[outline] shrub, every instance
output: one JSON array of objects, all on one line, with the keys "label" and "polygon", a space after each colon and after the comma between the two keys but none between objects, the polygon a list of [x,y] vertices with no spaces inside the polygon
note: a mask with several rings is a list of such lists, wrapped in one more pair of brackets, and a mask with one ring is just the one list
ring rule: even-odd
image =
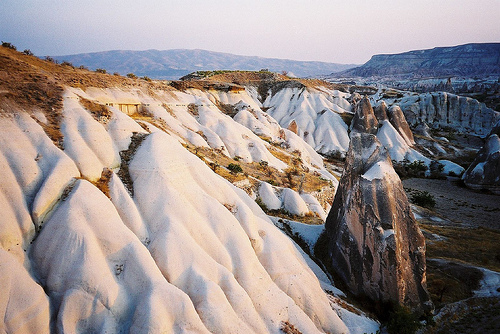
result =
[{"label": "shrub", "polygon": [[387,329],[390,334],[414,334],[421,326],[416,315],[412,313],[409,309],[401,306],[396,306],[395,310],[390,313],[389,320],[387,325]]},{"label": "shrub", "polygon": [[269,179],[271,180],[267,180],[266,182],[274,186],[279,186],[279,185],[275,180]]},{"label": "shrub", "polygon": [[5,47],[13,50],[17,50],[17,48],[12,44],[11,43],[2,41],[2,47]]},{"label": "shrub", "polygon": [[426,172],[428,168],[424,161],[420,160],[414,161],[410,163],[407,159],[400,162],[393,160],[393,166],[396,172],[401,178],[418,177],[424,177]]},{"label": "shrub", "polygon": [[104,69],[100,68],[96,68],[95,72],[105,74],[108,72]]},{"label": "shrub", "polygon": [[72,63],[67,61],[64,61],[60,64],[63,66],[65,66],[74,67]]},{"label": "shrub", "polygon": [[230,163],[227,167],[231,172],[235,174],[243,172],[243,171],[240,165],[238,164]]},{"label": "shrub", "polygon": [[424,207],[431,209],[435,207],[436,202],[433,195],[426,191],[420,191],[416,190],[411,196],[410,201],[415,204]]},{"label": "shrub", "polygon": [[88,70],[88,68],[86,66],[82,65],[81,65],[77,68],[84,70]]},{"label": "shrub", "polygon": [[217,170],[219,166],[220,165],[216,162],[210,162],[209,165],[211,169],[215,172],[217,172]]},{"label": "shrub", "polygon": [[35,55],[31,52],[31,50],[29,49],[25,49],[23,52],[23,54],[31,56]]},{"label": "shrub", "polygon": [[146,81],[150,82],[153,80],[147,76],[143,76],[142,79]]},{"label": "shrub", "polygon": [[53,63],[58,64],[58,61],[51,57],[50,56],[46,56],[45,59],[45,60]]},{"label": "shrub", "polygon": [[120,76],[120,73],[116,72],[114,72],[113,75],[116,76]]},{"label": "shrub", "polygon": [[134,73],[128,73],[126,76],[129,78],[134,79],[138,78],[137,77]]},{"label": "shrub", "polygon": [[437,161],[432,161],[430,165],[430,177],[433,178],[441,178],[444,171],[444,168],[445,166]]},{"label": "shrub", "polygon": [[268,212],[269,210],[265,203],[264,203],[260,197],[257,197],[255,201],[256,201],[256,202],[261,208],[264,212]]},{"label": "shrub", "polygon": [[451,130],[447,133],[443,136],[450,141],[455,140],[456,138],[456,134],[455,130],[451,129],[453,130]]},{"label": "shrub", "polygon": [[421,173],[426,171],[428,168],[422,160],[417,160],[408,164],[408,166],[407,166],[410,173],[413,174],[417,175]]}]

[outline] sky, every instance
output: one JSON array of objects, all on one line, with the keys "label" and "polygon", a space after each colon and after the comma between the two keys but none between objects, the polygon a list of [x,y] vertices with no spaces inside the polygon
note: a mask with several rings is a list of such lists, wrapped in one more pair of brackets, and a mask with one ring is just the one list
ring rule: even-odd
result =
[{"label": "sky", "polygon": [[361,64],[369,60],[373,54],[394,53],[444,46],[451,46],[469,43],[500,42],[500,0],[329,0],[140,0],[0,0],[0,39],[16,46],[18,50],[30,49],[37,56],[52,56],[112,50],[181,49],[202,49],[241,55],[354,64]]}]

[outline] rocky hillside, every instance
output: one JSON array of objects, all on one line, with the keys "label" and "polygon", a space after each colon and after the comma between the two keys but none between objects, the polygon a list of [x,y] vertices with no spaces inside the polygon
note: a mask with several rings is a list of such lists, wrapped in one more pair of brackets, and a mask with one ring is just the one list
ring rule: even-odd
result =
[{"label": "rocky hillside", "polygon": [[266,212],[298,220],[306,216],[323,221],[329,206],[321,199],[334,191],[338,180],[326,169],[321,157],[293,131],[283,128],[263,110],[257,87],[205,82],[178,83],[178,88],[161,83],[85,71],[49,62],[0,47],[2,61],[0,94],[0,162],[3,171],[0,180],[0,206],[4,217],[0,223],[0,263],[2,327],[7,333],[87,332],[176,333],[277,333],[294,330],[304,333],[353,333],[376,332],[380,325],[342,300],[344,294],[333,286],[325,273],[281,229],[284,220],[271,220]]},{"label": "rocky hillside", "polygon": [[476,99],[445,92],[418,93],[399,91],[401,92],[395,93],[401,97],[393,97],[386,93],[373,95],[373,100],[380,101],[382,100],[391,105],[398,105],[402,110],[408,122],[414,127],[424,123],[434,128],[447,128],[462,133],[469,133],[484,137],[489,133],[498,120],[500,120],[500,112],[494,110],[481,103]]},{"label": "rocky hillside", "polygon": [[334,75],[334,77],[385,77],[389,76],[405,78],[426,77],[453,76],[496,76],[500,75],[500,43],[476,43],[449,47],[440,47],[424,50],[419,50],[396,54],[388,54],[374,55],[368,62],[361,66]]},{"label": "rocky hillside", "polygon": [[120,50],[52,57],[60,62],[67,61],[77,66],[83,65],[93,70],[97,68],[106,69],[109,73],[117,72],[123,75],[133,73],[138,76],[146,76],[157,79],[174,80],[192,72],[207,70],[250,70],[257,71],[261,69],[268,69],[275,72],[286,71],[300,77],[305,77],[323,75],[328,73],[341,71],[356,66],[342,64],[308,61],[303,61],[245,56],[202,50],[192,50],[179,49],[175,50],[156,50],[134,51]]},{"label": "rocky hillside", "polygon": [[[0,223],[0,308],[4,320],[2,326],[9,333],[165,332],[276,333],[375,333],[381,325],[350,304],[351,291],[341,292],[311,257],[330,213],[342,169],[342,155],[370,169],[359,175],[377,180],[387,171],[379,165],[406,164],[420,159],[426,169],[442,156],[419,144],[412,134],[401,109],[378,101],[374,111],[367,100],[345,86],[312,79],[295,79],[267,71],[203,72],[175,82],[123,77],[44,60],[0,46],[0,164],[3,170],[0,180],[0,207],[4,215]],[[365,148],[366,154],[355,153],[349,134],[365,128],[381,153],[380,160],[368,161],[372,144]],[[407,217],[409,208],[391,166],[389,189],[397,189],[394,201]],[[388,300],[421,309],[426,296],[407,304],[386,289]],[[401,233],[405,230],[385,224],[381,236]],[[442,145],[451,153],[456,149],[429,136],[429,143]],[[376,191],[367,184],[366,204]],[[424,279],[423,266],[415,266],[418,279]],[[409,264],[405,254],[393,266]],[[448,161],[444,173],[454,168],[461,167]],[[389,210],[380,203],[378,218]],[[419,285],[407,285],[414,297]],[[395,249],[388,247],[381,260]]]}]

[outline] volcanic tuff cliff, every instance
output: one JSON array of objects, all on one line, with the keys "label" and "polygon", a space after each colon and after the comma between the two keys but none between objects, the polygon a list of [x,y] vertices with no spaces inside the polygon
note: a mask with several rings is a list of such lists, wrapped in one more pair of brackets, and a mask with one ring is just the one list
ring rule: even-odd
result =
[{"label": "volcanic tuff cliff", "polygon": [[[356,315],[332,301],[321,288],[333,289],[325,273],[279,230],[284,224],[269,218],[262,209],[324,219],[339,181],[327,170],[320,154],[348,153],[348,167],[341,196],[362,196],[366,208],[374,208],[365,215],[374,225],[366,240],[383,241],[380,249],[365,245],[374,259],[389,259],[406,246],[394,263],[363,267],[368,286],[360,285],[381,300],[401,301],[403,288],[410,293],[404,304],[416,307],[425,302],[423,267],[413,264],[424,259],[419,236],[412,227],[411,216],[390,160],[430,160],[416,151],[406,121],[397,107],[379,106],[375,115],[367,98],[356,104],[346,87],[313,80],[295,80],[270,72],[226,72],[209,78],[165,83],[103,74],[52,63],[0,47],[0,162],[3,172],[0,182],[0,205],[5,219],[0,221],[0,274],[7,283],[0,298],[0,309],[5,310],[4,327],[22,332],[68,331],[160,331],[279,332],[284,323],[305,332],[375,332],[379,325],[363,315]],[[356,112],[352,125],[377,136],[354,134],[350,143],[347,122]],[[385,218],[394,209],[395,218],[404,222],[402,227]],[[331,214],[346,215],[338,201]],[[405,266],[393,277],[387,274],[389,266],[396,268]],[[243,174],[229,169],[229,164],[240,164]],[[379,294],[374,280],[381,277]],[[397,292],[388,288],[393,284],[398,285]],[[400,284],[405,274],[407,287]],[[367,125],[359,121],[366,115]],[[385,191],[387,196],[372,196]]]},{"label": "volcanic tuff cliff", "polygon": [[390,54],[374,55],[368,62],[361,66],[333,75],[343,77],[377,77],[390,76],[406,78],[423,77],[429,76],[433,77],[444,76],[471,76],[500,75],[500,43],[475,43],[450,47],[440,47],[424,50],[419,50],[396,54]]},{"label": "volcanic tuff cliff", "polygon": [[424,122],[433,127],[439,127],[452,128],[458,132],[471,133],[482,136],[487,135],[498,120],[500,120],[500,113],[486,106],[473,98],[460,96],[444,92],[434,92],[407,96],[395,102],[400,106],[409,124],[415,126],[422,122]]},{"label": "volcanic tuff cliff", "polygon": [[[333,310],[330,297],[321,288],[329,279],[288,237],[279,230],[251,197],[266,179],[283,187],[287,181],[284,170],[292,167],[304,175],[304,191],[314,194],[309,183],[330,189],[337,181],[324,167],[322,158],[298,136],[282,127],[262,110],[256,86],[218,85],[190,82],[191,88],[176,89],[164,83],[129,79],[58,65],[0,47],[0,167],[0,206],[3,218],[0,222],[1,329],[9,333],[167,332],[278,333],[285,326],[309,333],[375,332],[379,327],[376,322],[337,305]],[[285,210],[300,209],[299,215],[317,211],[318,202],[292,189],[283,190],[279,205]],[[238,163],[248,175],[229,172],[228,163]],[[226,179],[248,185],[247,193]],[[288,181],[298,182],[297,177],[291,174]]]}]

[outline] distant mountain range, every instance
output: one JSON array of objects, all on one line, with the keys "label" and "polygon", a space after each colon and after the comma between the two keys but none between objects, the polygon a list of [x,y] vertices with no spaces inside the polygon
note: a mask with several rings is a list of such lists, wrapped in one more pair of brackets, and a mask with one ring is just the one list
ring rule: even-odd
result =
[{"label": "distant mountain range", "polygon": [[449,47],[437,47],[432,49],[412,51],[398,54],[388,54],[374,55],[368,62],[361,66],[338,73],[333,73],[330,77],[365,77],[386,77],[391,76],[402,79],[448,76],[477,76],[500,75],[500,43],[475,43]]},{"label": "distant mountain range", "polygon": [[161,51],[157,50],[133,51],[120,50],[51,57],[60,62],[67,61],[76,66],[84,65],[90,69],[102,68],[111,73],[117,72],[123,75],[133,73],[138,76],[147,76],[151,78],[173,80],[195,71],[204,70],[259,70],[264,68],[274,72],[286,71],[300,77],[304,77],[324,75],[329,73],[343,71],[359,65],[351,65],[311,61],[299,61],[251,56],[244,56],[201,50],[174,49]]}]

